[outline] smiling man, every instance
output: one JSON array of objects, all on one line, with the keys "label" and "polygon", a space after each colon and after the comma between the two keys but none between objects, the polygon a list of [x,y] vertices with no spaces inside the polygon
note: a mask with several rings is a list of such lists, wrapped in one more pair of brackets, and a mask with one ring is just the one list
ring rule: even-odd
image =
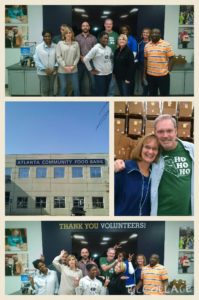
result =
[{"label": "smiling man", "polygon": [[[188,216],[194,214],[194,144],[178,139],[177,136],[176,120],[169,115],[165,114],[155,118],[154,125],[155,134],[161,147],[161,152],[157,163],[153,163],[150,178],[151,176],[151,189],[150,193],[151,203],[151,215],[168,216]],[[127,167],[122,159],[115,162],[115,170],[116,172],[124,170]]]},{"label": "smiling man", "polygon": [[147,79],[149,88],[149,96],[158,96],[158,89],[161,96],[168,96],[170,88],[170,77],[169,73],[171,70],[173,62],[174,52],[171,45],[167,42],[161,39],[161,33],[159,29],[155,28],[151,32],[151,42],[147,43],[144,49],[144,78],[142,79]]}]

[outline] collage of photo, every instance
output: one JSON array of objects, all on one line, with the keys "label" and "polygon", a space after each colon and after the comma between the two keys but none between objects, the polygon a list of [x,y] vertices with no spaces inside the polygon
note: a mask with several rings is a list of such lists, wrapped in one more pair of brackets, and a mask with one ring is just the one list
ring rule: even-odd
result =
[{"label": "collage of photo", "polygon": [[24,297],[50,295],[71,295],[78,300],[90,295],[95,295],[115,299],[131,296],[196,296],[196,267],[197,224],[194,209],[196,186],[194,180],[194,144],[197,139],[194,129],[197,123],[194,116],[197,111],[194,57],[196,45],[194,36],[196,29],[196,4],[186,5],[179,4],[129,3],[98,3],[90,5],[81,1],[73,5],[61,1],[56,5],[50,0],[48,4],[16,1],[16,5],[4,2],[5,61],[4,104],[5,150],[4,154],[5,178],[2,188],[5,194],[5,201],[3,205],[2,255],[5,268],[0,274],[3,279],[2,296]]}]

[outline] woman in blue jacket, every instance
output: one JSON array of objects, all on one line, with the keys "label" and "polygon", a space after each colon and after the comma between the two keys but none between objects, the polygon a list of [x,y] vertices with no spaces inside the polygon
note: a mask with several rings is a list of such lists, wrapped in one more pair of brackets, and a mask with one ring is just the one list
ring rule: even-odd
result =
[{"label": "woman in blue jacket", "polygon": [[157,137],[153,134],[149,134],[140,139],[137,145],[132,152],[131,160],[125,161],[125,169],[115,174],[115,216],[135,216],[150,215],[151,205],[150,186],[151,188],[150,168],[152,163],[157,161],[159,154],[159,143]]}]

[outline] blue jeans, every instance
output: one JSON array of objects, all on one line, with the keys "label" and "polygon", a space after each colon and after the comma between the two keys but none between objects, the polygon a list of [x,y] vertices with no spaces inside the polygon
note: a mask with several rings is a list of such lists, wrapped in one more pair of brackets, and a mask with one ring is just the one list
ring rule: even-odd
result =
[{"label": "blue jeans", "polygon": [[109,87],[111,81],[112,75],[112,73],[108,75],[94,75],[95,83],[95,96],[107,96]]},{"label": "blue jeans", "polygon": [[108,92],[108,96],[115,96],[116,82],[115,78],[112,77],[110,82]]},{"label": "blue jeans", "polygon": [[81,62],[79,62],[78,67],[79,83],[80,88],[80,92],[81,96],[84,96],[85,94],[85,87],[83,85],[85,76],[86,77],[88,78],[89,88],[89,95],[94,96],[95,94],[95,83],[94,78],[90,71],[87,69],[85,64]]},{"label": "blue jeans", "polygon": [[59,95],[62,96],[66,96],[66,87],[69,80],[73,83],[72,84],[73,92],[74,96],[80,96],[79,87],[78,72],[74,73],[69,73],[71,74],[62,73],[58,73],[58,75],[60,87]]},{"label": "blue jeans", "polygon": [[117,83],[120,93],[121,96],[131,96],[132,84],[131,82],[127,84],[124,80],[117,80]]}]

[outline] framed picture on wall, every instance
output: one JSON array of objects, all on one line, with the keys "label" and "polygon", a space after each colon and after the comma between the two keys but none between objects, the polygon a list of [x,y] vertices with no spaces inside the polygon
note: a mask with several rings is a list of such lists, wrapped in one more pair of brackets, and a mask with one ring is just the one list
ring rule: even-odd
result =
[{"label": "framed picture on wall", "polygon": [[180,5],[179,18],[179,25],[194,25],[194,7],[193,5],[185,6],[187,5],[182,5],[181,7]]},{"label": "framed picture on wall", "polygon": [[5,26],[5,47],[8,48],[19,48],[23,45],[25,41],[28,41],[28,26],[21,26],[15,25],[17,26],[11,25],[13,26],[8,25],[10,26]]},{"label": "framed picture on wall", "polygon": [[194,27],[179,27],[178,36],[178,49],[194,49]]},{"label": "framed picture on wall", "polygon": [[193,274],[194,272],[194,252],[192,251],[179,251],[178,264],[178,273],[181,274]]},{"label": "framed picture on wall", "polygon": [[6,228],[5,231],[5,250],[8,251],[27,251],[27,229],[23,228]]},{"label": "framed picture on wall", "polygon": [[19,276],[25,272],[25,271],[28,267],[28,254],[26,253],[8,253],[10,254],[5,254],[5,276]]},{"label": "framed picture on wall", "polygon": [[193,250],[194,248],[194,229],[190,227],[180,227],[179,232],[179,249],[182,250]]},{"label": "framed picture on wall", "polygon": [[28,14],[27,5],[6,5],[5,8],[5,23],[12,24],[27,24],[28,22]]}]

